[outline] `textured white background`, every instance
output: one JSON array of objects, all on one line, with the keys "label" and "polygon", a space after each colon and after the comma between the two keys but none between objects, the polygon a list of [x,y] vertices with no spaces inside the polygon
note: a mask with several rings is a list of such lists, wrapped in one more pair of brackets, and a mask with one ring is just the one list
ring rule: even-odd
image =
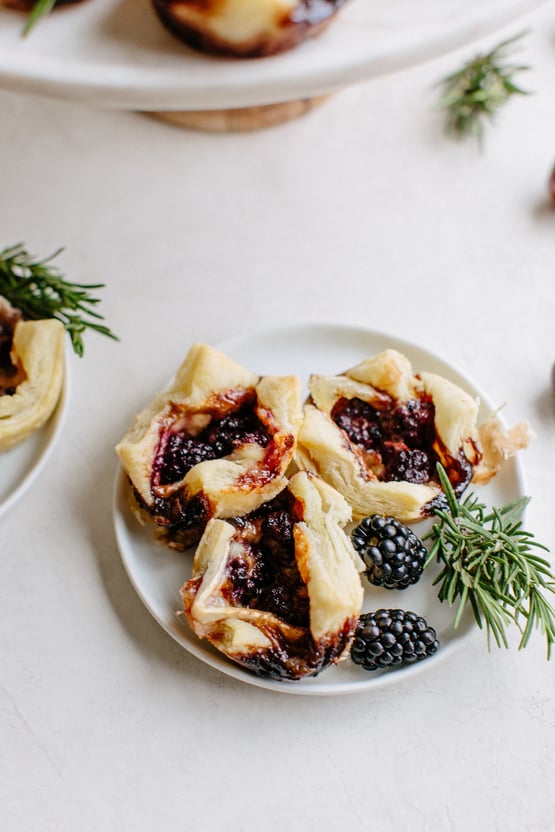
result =
[{"label": "textured white background", "polygon": [[[525,651],[488,651],[478,631],[458,654],[410,681],[367,695],[316,699],[275,694],[225,678],[182,651],[146,613],[122,569],[112,532],[111,495],[116,464],[113,449],[134,411],[172,371],[194,339],[212,341],[260,327],[315,319],[365,325],[412,339],[461,367],[501,405],[507,420],[529,419],[538,437],[523,456],[532,501],[526,524],[546,545],[554,544],[554,405],[549,378],[555,351],[553,262],[555,214],[547,199],[546,181],[555,157],[555,8],[552,2],[528,19],[447,58],[345,91],[302,120],[266,132],[223,137],[183,132],[139,115],[104,111],[1,92],[0,96],[0,226],[3,245],[23,239],[38,254],[66,245],[60,265],[76,279],[106,282],[101,308],[122,343],[90,335],[83,361],[73,360],[73,399],[63,439],[36,485],[0,524],[0,708],[1,828],[6,832],[85,832],[165,830],[307,832],[334,830],[397,832],[551,832],[555,828],[553,671],[539,633]],[[534,68],[522,81],[534,94],[511,102],[487,136],[485,151],[444,138],[433,85],[464,58],[525,26],[531,27],[521,57]]]}]

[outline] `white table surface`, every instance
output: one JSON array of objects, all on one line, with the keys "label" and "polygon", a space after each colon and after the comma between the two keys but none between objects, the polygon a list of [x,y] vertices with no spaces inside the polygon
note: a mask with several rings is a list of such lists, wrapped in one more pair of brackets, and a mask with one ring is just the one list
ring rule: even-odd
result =
[{"label": "white table surface", "polygon": [[[526,524],[548,546],[555,540],[553,501],[554,404],[549,377],[555,354],[553,266],[555,214],[547,199],[546,180],[555,159],[555,5],[551,3],[522,22],[444,59],[346,90],[303,119],[265,132],[220,136],[181,131],[146,117],[6,93],[0,93],[1,243],[23,240],[40,255],[66,245],[60,265],[78,280],[106,282],[101,308],[122,343],[89,335],[84,360],[72,359],[72,400],[63,438],[37,483],[1,522],[0,641],[0,827],[6,832],[209,830],[307,832],[323,830],[552,832],[555,827],[553,665],[546,662],[544,641],[538,633],[525,651],[487,651],[483,634],[476,632],[457,654],[407,682],[346,698],[286,696],[244,685],[207,667],[178,647],[144,609],[121,566],[112,528],[111,503],[116,461],[113,449],[135,410],[171,372],[194,340],[216,341],[236,333],[302,321],[332,321],[374,327],[416,341],[464,369],[501,405],[507,421],[530,420],[537,437],[522,457],[532,500]],[[531,27],[521,56],[534,67],[524,82],[535,94],[511,102],[487,136],[485,151],[444,138],[433,84],[478,49],[526,26]]]}]

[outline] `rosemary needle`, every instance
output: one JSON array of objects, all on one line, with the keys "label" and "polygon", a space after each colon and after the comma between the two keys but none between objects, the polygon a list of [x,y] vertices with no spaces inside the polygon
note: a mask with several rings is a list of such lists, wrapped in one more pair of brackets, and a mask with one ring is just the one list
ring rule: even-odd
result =
[{"label": "rosemary needle", "polygon": [[23,36],[27,35],[42,16],[48,15],[56,3],[56,0],[36,0],[36,1],[32,9],[28,15],[23,31]]},{"label": "rosemary needle", "polygon": [[94,309],[101,300],[91,295],[91,291],[103,288],[105,284],[87,284],[71,283],[50,263],[63,249],[57,251],[47,258],[39,260],[30,255],[22,243],[0,250],[0,294],[21,311],[25,318],[33,319],[54,318],[62,322],[70,336],[74,352],[81,357],[84,352],[83,333],[87,328],[117,340],[117,338],[106,325],[99,323],[105,319]]},{"label": "rosemary needle", "polygon": [[527,33],[522,32],[517,35],[501,42],[487,54],[479,54],[441,82],[444,90],[438,106],[446,112],[446,131],[458,139],[473,135],[482,143],[485,120],[493,121],[497,113],[513,95],[525,95],[529,93],[516,85],[514,78],[518,73],[529,70],[529,66],[507,63],[506,58],[514,44]]},{"label": "rosemary needle", "polygon": [[493,638],[498,647],[508,646],[506,630],[513,622],[521,631],[519,649],[526,646],[534,629],[539,628],[546,636],[548,660],[555,640],[555,611],[547,599],[546,593],[555,593],[555,576],[551,573],[549,561],[538,554],[535,549],[549,551],[522,528],[521,516],[531,498],[523,497],[501,508],[489,509],[472,493],[459,503],[443,468],[438,464],[438,474],[446,500],[446,506],[435,510],[438,521],[424,538],[433,540],[426,565],[435,559],[443,567],[432,585],[439,585],[438,598],[451,606],[458,605],[455,620],[456,627],[465,608],[470,605],[477,623],[481,629],[485,626],[489,647]]}]

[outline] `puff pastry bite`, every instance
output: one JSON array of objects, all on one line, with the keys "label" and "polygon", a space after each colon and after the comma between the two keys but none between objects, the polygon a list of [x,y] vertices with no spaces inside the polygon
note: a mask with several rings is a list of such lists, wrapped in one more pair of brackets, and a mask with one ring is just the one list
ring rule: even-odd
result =
[{"label": "puff pastry bite", "polygon": [[301,417],[300,382],[297,376],[258,376],[206,344],[195,344],[191,348],[169,389],[157,395],[149,407],[137,415],[131,428],[115,449],[132,486],[139,516],[148,517],[160,527],[162,539],[175,548],[183,550],[197,541],[210,517],[233,517],[246,514],[277,495],[286,485],[285,472],[293,458]]},{"label": "puff pastry bite", "polygon": [[258,57],[274,54],[292,48],[305,39],[320,34],[347,0],[200,0],[153,0],[155,10],[166,27],[187,44],[201,51],[241,57]]},{"label": "puff pastry bite", "polygon": [[313,375],[309,380],[310,400],[306,406],[297,455],[299,465],[318,474],[342,493],[352,507],[355,518],[374,513],[390,514],[405,522],[415,521],[429,515],[442,492],[436,477],[436,463],[440,462],[445,468],[456,492],[462,493],[471,480],[474,468],[481,460],[477,427],[478,404],[470,395],[443,377],[432,373],[414,374],[409,360],[397,351],[389,349],[338,376]]},{"label": "puff pastry bite", "polygon": [[343,527],[350,519],[351,511],[343,497],[322,481],[306,472],[299,472],[292,477],[288,487],[276,498],[246,517],[224,520],[210,519],[195,555],[192,576],[181,589],[184,613],[197,637],[208,640],[229,658],[261,676],[293,680],[316,675],[341,658],[349,648],[361,608],[363,593],[359,572],[360,562]]},{"label": "puff pastry bite", "polygon": [[5,451],[18,444],[45,424],[51,415],[60,397],[64,374],[64,353],[65,331],[62,323],[54,319],[26,321],[5,299],[0,298],[0,451]]}]

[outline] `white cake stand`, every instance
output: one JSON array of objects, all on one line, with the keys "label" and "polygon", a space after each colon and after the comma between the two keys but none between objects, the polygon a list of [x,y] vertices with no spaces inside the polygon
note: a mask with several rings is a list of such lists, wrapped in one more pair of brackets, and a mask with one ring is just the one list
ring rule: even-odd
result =
[{"label": "white cake stand", "polygon": [[40,23],[26,39],[21,39],[22,17],[7,10],[0,11],[0,88],[53,96],[98,106],[152,112],[183,126],[217,130],[235,130],[266,126],[304,113],[330,94],[349,85],[406,67],[445,53],[492,32],[542,4],[542,0],[350,0],[323,35],[279,56],[253,60],[231,60],[195,54],[162,28],[148,0],[86,0],[78,5],[58,9]]}]

